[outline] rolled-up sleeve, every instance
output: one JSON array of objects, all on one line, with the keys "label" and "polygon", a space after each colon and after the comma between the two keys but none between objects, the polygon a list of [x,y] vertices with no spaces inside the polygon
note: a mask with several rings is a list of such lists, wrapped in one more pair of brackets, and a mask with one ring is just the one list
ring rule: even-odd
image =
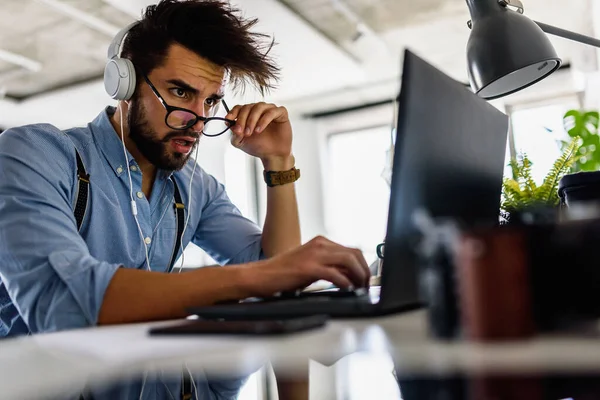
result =
[{"label": "rolled-up sleeve", "polygon": [[214,259],[221,264],[237,264],[255,261],[264,258],[261,245],[262,231],[255,223],[243,216],[239,210],[230,200],[225,191],[225,187],[212,176],[201,170],[202,187],[204,191],[205,204],[203,205],[201,218],[194,236],[193,242],[202,248]]},{"label": "rolled-up sleeve", "polygon": [[72,207],[76,170],[75,151],[72,143],[62,132],[49,125],[30,127],[9,130],[0,135],[0,278],[6,287],[12,301],[31,331],[35,333],[87,326],[96,324],[105,291],[119,265],[99,261],[91,256],[84,240],[78,233]]}]

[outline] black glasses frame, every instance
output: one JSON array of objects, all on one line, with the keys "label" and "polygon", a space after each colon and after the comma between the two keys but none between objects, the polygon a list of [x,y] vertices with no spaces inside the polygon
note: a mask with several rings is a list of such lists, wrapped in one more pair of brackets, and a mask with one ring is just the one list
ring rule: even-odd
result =
[{"label": "black glasses frame", "polygon": [[[219,117],[205,117],[197,115],[196,113],[188,109],[168,105],[156,88],[149,79],[146,74],[143,74],[144,79],[165,109],[167,112],[165,116],[165,124],[172,129],[177,130],[187,130],[199,121],[206,123],[214,120],[223,121],[228,124],[228,128],[217,134],[209,134],[202,132],[204,136],[213,137],[220,136],[232,127],[237,121]],[[168,124],[168,120],[169,114],[174,111],[182,111],[187,112],[195,116],[195,119],[191,120],[185,127],[174,127]],[[226,112],[229,113],[230,111],[227,105],[223,99],[220,99]]]}]

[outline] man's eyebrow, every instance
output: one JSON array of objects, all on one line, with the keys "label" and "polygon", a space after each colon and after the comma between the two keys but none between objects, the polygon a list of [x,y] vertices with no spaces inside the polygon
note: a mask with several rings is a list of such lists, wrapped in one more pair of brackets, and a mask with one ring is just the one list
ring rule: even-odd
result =
[{"label": "man's eyebrow", "polygon": [[166,81],[166,82],[174,85],[186,90],[187,91],[194,95],[198,94],[199,90],[195,88],[183,81],[179,79],[170,79]]},{"label": "man's eyebrow", "polygon": [[[170,79],[165,82],[172,84],[181,88],[189,92],[194,95],[197,95],[199,92],[199,90],[195,88],[183,81],[179,79]],[[213,93],[210,97],[219,100],[223,98],[225,94],[219,93]]]}]

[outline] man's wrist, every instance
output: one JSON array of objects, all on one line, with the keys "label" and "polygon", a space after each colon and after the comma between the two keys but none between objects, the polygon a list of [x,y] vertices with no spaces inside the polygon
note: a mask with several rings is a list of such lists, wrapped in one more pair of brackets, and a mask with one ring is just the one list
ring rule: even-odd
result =
[{"label": "man's wrist", "polygon": [[255,262],[242,264],[225,267],[222,269],[231,271],[231,274],[228,278],[235,289],[235,293],[239,296],[235,296],[240,300],[244,298],[251,297],[256,295],[256,286],[253,266]]},{"label": "man's wrist", "polygon": [[286,156],[266,157],[261,159],[265,171],[286,171],[292,169],[295,165],[295,159],[293,155],[288,155],[290,156]]},{"label": "man's wrist", "polygon": [[248,263],[232,266],[237,269],[237,271],[234,278],[236,287],[244,294],[244,298],[249,297],[260,296],[264,290],[264,283],[261,284],[261,280],[265,279],[257,269],[260,269],[266,262],[266,260],[261,260]]}]

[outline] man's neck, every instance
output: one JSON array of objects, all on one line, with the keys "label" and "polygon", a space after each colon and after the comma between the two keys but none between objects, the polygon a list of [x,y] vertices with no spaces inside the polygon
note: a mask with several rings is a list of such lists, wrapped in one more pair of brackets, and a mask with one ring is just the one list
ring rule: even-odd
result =
[{"label": "man's neck", "polygon": [[[127,119],[125,115],[127,111],[127,104],[123,101],[120,107],[117,108],[114,114],[110,117],[110,121],[119,139],[119,140],[124,139],[125,147],[136,161],[142,173],[142,190],[147,198],[149,198],[152,190],[153,185],[157,172],[157,168],[144,157],[138,149],[134,142],[129,137],[129,128],[127,124]],[[123,121],[123,133],[121,130],[121,120]],[[121,111],[125,112],[122,119],[121,118]]]}]

